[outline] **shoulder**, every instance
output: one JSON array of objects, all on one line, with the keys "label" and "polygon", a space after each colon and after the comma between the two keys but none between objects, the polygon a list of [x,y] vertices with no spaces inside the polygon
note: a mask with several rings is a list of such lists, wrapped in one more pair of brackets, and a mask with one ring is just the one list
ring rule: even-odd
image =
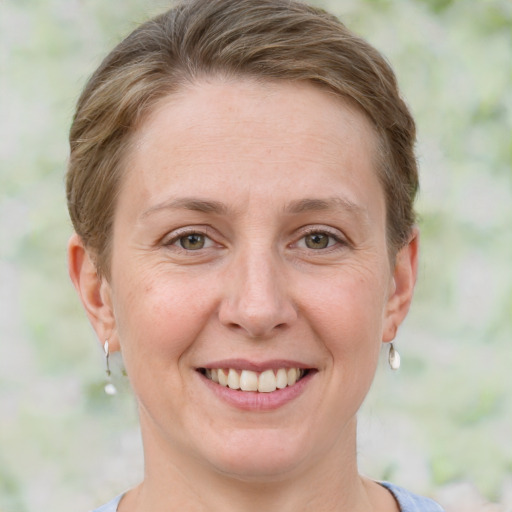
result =
[{"label": "shoulder", "polygon": [[430,499],[416,495],[396,485],[386,482],[378,482],[383,486],[387,488],[394,496],[398,502],[402,512],[444,512],[440,505]]},{"label": "shoulder", "polygon": [[112,500],[106,504],[98,508],[91,512],[116,512],[117,510],[118,505],[122,497],[122,495],[120,495]]},{"label": "shoulder", "polygon": [[[402,512],[444,512],[440,505],[439,505],[432,500],[412,493],[396,485],[386,482],[378,482],[383,486],[387,488],[395,497],[399,504]],[[117,508],[122,496],[122,494],[101,507],[91,512],[116,512]]]}]

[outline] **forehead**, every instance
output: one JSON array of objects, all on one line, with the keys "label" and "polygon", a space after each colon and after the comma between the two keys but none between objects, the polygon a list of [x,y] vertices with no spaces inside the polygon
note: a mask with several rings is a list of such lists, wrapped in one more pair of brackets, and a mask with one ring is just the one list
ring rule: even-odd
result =
[{"label": "forehead", "polygon": [[200,133],[212,134],[210,123],[219,121],[217,129],[230,128],[226,121],[243,126],[255,136],[260,126],[266,131],[265,123],[270,121],[277,129],[283,126],[288,127],[288,133],[304,134],[318,130],[318,123],[326,123],[326,129],[333,129],[328,140],[334,140],[345,135],[339,123],[342,117],[343,124],[349,126],[352,133],[362,135],[368,140],[376,140],[376,131],[366,114],[349,98],[345,98],[325,87],[302,81],[293,82],[281,80],[265,81],[249,78],[224,78],[220,76],[202,79],[185,85],[159,101],[142,120],[135,131],[133,141],[138,148],[152,138],[155,131],[163,127],[176,129],[183,132],[191,129]]},{"label": "forehead", "polygon": [[210,193],[217,186],[225,187],[224,192],[242,186],[252,197],[287,187],[291,200],[299,200],[308,187],[314,186],[324,194],[332,195],[332,186],[336,179],[349,183],[363,195],[376,187],[380,188],[376,174],[376,155],[377,139],[374,129],[364,114],[351,105],[325,90],[307,83],[273,82],[262,83],[251,80],[224,80],[220,78],[200,81],[161,100],[135,132],[130,150],[125,161],[127,172],[123,183],[132,182],[142,196],[146,193],[165,200],[166,195],[185,189]]}]

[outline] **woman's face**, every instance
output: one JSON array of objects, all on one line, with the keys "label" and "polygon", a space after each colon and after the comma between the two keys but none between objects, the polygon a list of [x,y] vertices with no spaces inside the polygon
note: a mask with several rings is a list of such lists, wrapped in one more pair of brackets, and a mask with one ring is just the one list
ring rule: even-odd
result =
[{"label": "woman's face", "polygon": [[[363,115],[312,85],[283,83],[259,84],[248,80],[203,82],[163,101],[137,132],[128,158],[114,223],[110,282],[102,285],[101,292],[116,324],[110,336],[112,345],[120,344],[125,364],[140,405],[140,414],[147,457],[161,457],[249,479],[288,474],[333,459],[354,448],[354,417],[372,381],[382,341],[390,341],[403,314],[397,311],[397,272],[390,263],[386,243],[385,198],[375,170],[376,135]],[[230,385],[214,382],[225,375]]]}]

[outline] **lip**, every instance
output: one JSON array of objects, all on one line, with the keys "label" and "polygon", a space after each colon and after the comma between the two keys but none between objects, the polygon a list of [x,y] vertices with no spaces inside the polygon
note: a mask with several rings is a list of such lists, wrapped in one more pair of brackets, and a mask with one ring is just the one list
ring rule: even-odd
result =
[{"label": "lip", "polygon": [[299,362],[287,360],[274,360],[262,362],[253,362],[241,359],[231,359],[213,362],[197,368],[213,369],[218,368],[231,368],[237,370],[263,371],[268,369],[291,368],[307,369],[308,373],[292,386],[288,386],[269,393],[265,393],[236,390],[217,384],[198,371],[196,373],[206,387],[211,392],[219,399],[230,406],[242,410],[255,412],[276,410],[295,400],[306,391],[317,372],[316,369]]},{"label": "lip", "polygon": [[300,362],[286,359],[276,359],[258,362],[244,359],[227,359],[216,361],[203,365],[197,367],[199,368],[212,369],[227,369],[231,368],[237,370],[248,370],[257,372],[261,372],[269,369],[276,370],[283,368],[287,369],[291,368],[295,368],[312,370],[316,369],[311,366]]}]

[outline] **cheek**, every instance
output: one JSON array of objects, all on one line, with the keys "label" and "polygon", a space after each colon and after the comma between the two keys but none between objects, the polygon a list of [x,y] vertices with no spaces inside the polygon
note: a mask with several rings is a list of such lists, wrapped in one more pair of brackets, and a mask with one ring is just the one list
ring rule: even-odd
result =
[{"label": "cheek", "polygon": [[341,271],[338,276],[330,280],[328,285],[322,289],[309,286],[304,287],[299,293],[303,298],[304,309],[307,313],[311,325],[332,359],[334,365],[341,365],[344,372],[351,372],[357,366],[359,371],[372,370],[376,364],[381,345],[383,324],[383,315],[385,304],[383,282],[371,275],[365,276],[344,275]]},{"label": "cheek", "polygon": [[173,280],[163,272],[145,272],[139,271],[136,279],[125,280],[118,288],[116,314],[116,322],[127,370],[134,361],[150,361],[154,368],[161,366],[175,366],[199,334],[204,323],[210,314],[212,299],[206,292],[206,288],[199,291],[189,279],[173,276]]},{"label": "cheek", "polygon": [[304,303],[310,305],[305,307],[316,315],[325,317],[322,322],[326,327],[343,332],[347,330],[354,330],[362,333],[366,331],[378,330],[382,327],[382,323],[385,301],[384,284],[378,279],[347,276],[333,277],[326,287],[317,289],[306,287],[301,294],[304,298]]}]

